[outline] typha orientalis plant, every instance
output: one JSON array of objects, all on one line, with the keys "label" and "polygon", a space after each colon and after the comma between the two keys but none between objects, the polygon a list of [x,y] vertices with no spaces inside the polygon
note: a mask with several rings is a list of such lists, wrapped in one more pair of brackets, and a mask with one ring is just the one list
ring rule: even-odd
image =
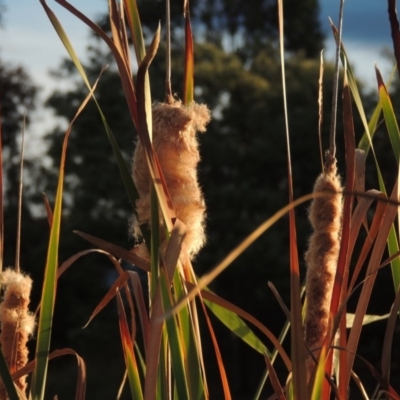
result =
[{"label": "typha orientalis plant", "polygon": [[[307,268],[306,279],[305,336],[305,343],[309,353],[306,361],[308,380],[316,368],[315,360],[319,360],[319,353],[326,339],[331,336],[329,329],[332,325],[331,307],[332,295],[338,263],[341,240],[342,220],[342,211],[343,203],[341,179],[337,171],[336,148],[336,128],[340,54],[343,13],[343,2],[341,2],[339,17],[339,37],[337,45],[331,119],[330,142],[330,148],[326,153],[322,172],[315,182],[313,190],[316,196],[313,200],[309,212],[309,219],[313,230],[305,257]],[[323,65],[321,56],[321,65],[319,102],[320,110],[319,135],[321,135],[322,81]]]},{"label": "typha orientalis plant", "polygon": [[[184,246],[192,259],[205,244],[205,203],[197,176],[197,166],[200,160],[199,145],[196,136],[198,132],[204,132],[211,116],[207,106],[195,103],[193,97],[193,46],[189,15],[189,3],[185,2],[184,9],[186,17],[185,35],[186,39],[185,71],[184,86],[184,102],[174,99],[171,86],[170,23],[169,1],[166,1],[166,76],[165,83],[166,95],[164,103],[155,103],[152,107],[152,122],[151,141],[165,180],[166,188],[177,218],[185,224],[187,229],[184,240]],[[136,203],[137,219],[134,229],[134,235],[139,236],[138,225],[151,223],[151,195],[152,178],[146,160],[145,149],[140,139],[135,149],[133,160],[133,179],[139,194],[139,198]],[[165,247],[165,233],[161,232],[163,242]],[[164,226],[161,215],[160,227]]]},{"label": "typha orientalis plant", "polygon": [[[16,372],[28,364],[28,349],[27,344],[34,331],[35,325],[35,317],[29,310],[32,283],[32,279],[20,270],[20,247],[21,225],[22,193],[23,182],[24,134],[23,132],[22,139],[20,162],[20,184],[18,214],[17,243],[16,249],[15,268],[6,268],[0,272],[0,288],[2,295],[0,306],[0,340],[1,350],[8,367],[10,373]],[[26,394],[27,388],[26,375],[24,375],[14,381],[20,392]],[[0,399],[8,399],[7,389],[2,379],[0,381]],[[3,255],[3,230],[2,228],[1,241],[1,259]],[[3,137],[0,133],[0,141]],[[2,175],[2,167],[0,173]]]}]

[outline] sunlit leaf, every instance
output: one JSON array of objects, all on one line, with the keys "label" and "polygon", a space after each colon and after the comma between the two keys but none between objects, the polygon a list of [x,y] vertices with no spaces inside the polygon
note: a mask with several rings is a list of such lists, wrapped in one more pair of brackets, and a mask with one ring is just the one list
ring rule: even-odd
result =
[{"label": "sunlit leaf", "polygon": [[[388,318],[390,314],[380,315],[373,315],[365,314],[363,320],[362,325],[366,325],[375,322],[383,320],[388,319]],[[355,314],[351,313],[347,313],[346,316],[346,325],[347,329],[352,327],[354,322]]]},{"label": "sunlit leaf", "polygon": [[61,223],[63,190],[64,180],[64,171],[68,141],[72,126],[76,119],[85,107],[89,100],[92,96],[98,81],[95,84],[80,106],[69,126],[65,135],[63,144],[55,203],[53,214],[53,222],[51,228],[44,277],[41,300],[41,311],[38,323],[36,350],[36,364],[32,379],[31,393],[33,400],[40,400],[44,398],[45,385],[47,374],[48,362],[53,316],[56,291],[59,240]]},{"label": "sunlit leaf", "polygon": [[2,382],[9,398],[9,400],[19,400],[19,396],[18,395],[12,379],[5,359],[3,353],[0,348],[0,374]]},{"label": "sunlit leaf", "polygon": [[121,339],[124,355],[125,363],[127,370],[131,393],[132,399],[139,400],[143,400],[143,394],[140,381],[139,372],[134,352],[133,345],[131,338],[121,297],[118,292],[117,298],[119,318],[119,323]]},{"label": "sunlit leaf", "polygon": [[[166,319],[169,346],[171,353],[171,360],[175,381],[177,393],[179,399],[190,399],[187,379],[191,379],[186,374],[184,363],[184,359],[186,359],[186,355],[183,348],[181,339],[180,339],[175,317]],[[159,283],[161,288],[163,305],[165,309],[170,309],[172,306],[172,301],[171,294],[168,288],[165,273],[160,275]]]}]

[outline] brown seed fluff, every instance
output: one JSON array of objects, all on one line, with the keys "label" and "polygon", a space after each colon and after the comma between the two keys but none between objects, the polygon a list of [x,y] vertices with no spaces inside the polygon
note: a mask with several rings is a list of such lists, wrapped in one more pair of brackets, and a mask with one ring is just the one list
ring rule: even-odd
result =
[{"label": "brown seed fluff", "polygon": [[[312,351],[314,356],[318,357],[320,349],[327,333],[332,292],[335,277],[340,246],[342,207],[342,189],[340,179],[337,173],[336,159],[325,165],[325,170],[317,179],[314,186],[314,193],[325,192],[324,196],[315,197],[310,207],[309,218],[314,231],[309,242],[309,247],[305,257],[307,265],[306,286],[307,304],[305,322],[305,338],[308,348]],[[307,359],[307,369],[309,376],[316,365],[310,355]]]},{"label": "brown seed fluff", "polygon": [[[210,112],[206,106],[194,103],[187,106],[176,100],[173,104],[157,103],[153,104],[153,145],[161,167],[176,215],[187,227],[187,232],[184,242],[189,254],[193,258],[203,246],[205,242],[204,222],[205,218],[205,202],[197,178],[197,165],[200,160],[196,133],[205,131],[206,126],[210,119]],[[136,204],[139,224],[150,223],[150,175],[143,147],[139,140],[134,153],[133,166],[133,177],[140,197]]]},{"label": "brown seed fluff", "polygon": [[[1,328],[0,341],[3,354],[12,374],[27,364],[28,360],[28,355],[27,342],[35,327],[34,315],[30,313],[28,307],[30,300],[30,295],[32,284],[31,278],[23,274],[7,268],[0,276],[0,283],[4,290],[4,298],[0,306],[0,316]],[[26,392],[26,375],[15,382],[22,391]],[[5,389],[0,379],[0,399],[6,399]]]}]

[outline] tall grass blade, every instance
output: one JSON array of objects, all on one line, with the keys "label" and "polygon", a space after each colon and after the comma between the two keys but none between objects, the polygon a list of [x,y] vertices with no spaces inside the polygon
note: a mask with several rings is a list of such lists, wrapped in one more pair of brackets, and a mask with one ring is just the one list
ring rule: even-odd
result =
[{"label": "tall grass blade", "polygon": [[143,394],[140,381],[139,372],[134,352],[133,345],[128,326],[124,308],[120,294],[118,292],[117,299],[120,331],[125,361],[132,398],[136,400],[143,400]]},{"label": "tall grass blade", "polygon": [[159,205],[154,185],[152,185],[150,194],[151,200],[151,231],[150,254],[150,269],[149,280],[150,290],[149,288],[150,304],[151,304],[154,298],[158,284],[160,272],[160,256],[159,252],[160,248],[160,228]]},{"label": "tall grass blade", "polygon": [[382,378],[386,384],[383,389],[388,390],[390,385],[389,383],[391,363],[392,343],[399,311],[400,307],[400,288],[399,288],[396,295],[395,300],[392,306],[385,333],[383,344],[382,354],[381,361],[381,366]]},{"label": "tall grass blade", "polygon": [[[380,190],[386,193],[385,184],[382,176],[377,158],[372,144],[372,140],[377,128],[379,119],[381,112],[381,105],[379,101],[368,124],[363,104],[361,98],[356,79],[351,67],[351,63],[348,57],[342,41],[340,44],[341,48],[342,62],[346,67],[346,73],[352,95],[365,130],[365,132],[359,143],[359,148],[364,150],[367,154],[371,148],[377,171]],[[332,31],[337,44],[339,43],[338,38],[338,31],[331,20],[330,20]]]},{"label": "tall grass blade", "polygon": [[[58,0],[58,2],[87,24],[106,41],[113,53],[118,65],[124,91],[133,120],[136,126],[138,125],[137,119],[136,98],[134,92],[132,79],[129,71],[127,71],[125,63],[115,46],[105,33],[92,22],[67,2],[62,0]],[[111,145],[128,197],[134,210],[135,210],[135,204],[138,194],[133,182],[130,170],[127,165],[123,157],[113,134],[101,109],[94,95],[93,98],[97,107]],[[76,54],[71,43],[68,38],[64,30],[56,17],[44,0],[40,0],[59,37],[64,45],[88,89],[93,92],[85,71]]]},{"label": "tall grass blade", "polygon": [[159,285],[152,303],[150,318],[150,334],[146,350],[146,366],[145,389],[145,400],[152,400],[159,397],[156,397],[160,392],[161,387],[158,387],[157,383],[158,377],[158,370],[159,364],[165,365],[159,361],[163,356],[164,352],[161,352],[162,348],[162,337],[163,325],[162,317],[164,313],[162,306],[161,289]]},{"label": "tall grass blade", "polygon": [[[272,283],[268,282],[269,286],[276,298],[280,306],[287,318],[286,322],[280,333],[278,340],[281,345],[286,336],[289,330],[290,326],[291,317],[290,312],[287,308],[278,292]],[[291,375],[289,381],[288,379],[287,390],[288,395],[287,398],[289,399],[294,399],[293,386],[293,381]],[[304,303],[302,309],[301,318],[303,323],[305,322],[307,302],[307,298],[305,298]],[[300,295],[302,299],[305,293],[306,283],[306,279],[302,285]],[[278,348],[275,348],[272,357],[272,361],[274,362],[277,356],[278,352]],[[269,371],[267,370],[263,378],[265,381],[268,376]],[[260,387],[257,399],[260,397]],[[309,387],[308,388],[307,392],[310,392]],[[306,344],[304,340],[304,345]],[[308,348],[305,346],[306,349]]]},{"label": "tall grass blade", "polygon": [[393,203],[386,203],[386,211],[383,217],[381,224],[369,261],[366,273],[367,278],[363,284],[362,290],[360,295],[355,313],[355,320],[349,336],[347,347],[348,351],[347,356],[347,371],[348,375],[347,380],[347,386],[351,376],[350,372],[352,369],[362,326],[363,319],[367,308],[375,280],[386,245],[388,236],[394,220],[396,217],[398,208],[396,204],[398,196],[397,183],[396,183],[392,192],[390,199]]},{"label": "tall grass blade", "polygon": [[190,17],[189,0],[185,0],[184,5],[185,29],[185,49],[184,74],[183,97],[183,103],[186,105],[194,101],[194,52],[193,35],[191,26]]},{"label": "tall grass blade", "polygon": [[[178,265],[182,249],[182,247],[187,230],[186,226],[183,222],[178,219],[176,219],[174,223],[173,229],[168,240],[167,246],[164,253],[163,257],[163,261],[168,281],[171,282],[173,278]],[[182,289],[182,286],[179,281],[179,288]]]},{"label": "tall grass blade", "polygon": [[91,322],[100,312],[113,298],[119,294],[120,288],[124,286],[129,279],[129,275],[128,271],[123,271],[123,273],[115,280],[113,284],[102,299],[90,316],[88,321],[83,328],[86,328]]},{"label": "tall grass blade", "polygon": [[219,347],[217,339],[208,314],[205,305],[203,301],[201,303],[206,320],[209,331],[212,341],[214,347],[214,351],[216,356],[219,370],[223,389],[224,395],[225,400],[230,400],[232,399],[230,391],[229,383],[222,357]]},{"label": "tall grass blade", "polygon": [[[206,381],[202,378],[206,376],[205,375],[203,359],[201,351],[201,344],[200,335],[197,322],[197,312],[195,303],[188,303],[186,308],[184,306],[176,316],[176,322],[181,342],[182,353],[185,354],[185,373],[191,379],[187,379],[188,388],[191,398],[208,398],[205,394],[208,390]],[[182,266],[179,260],[186,231],[186,226],[178,219],[176,219],[163,258],[163,268],[168,286],[174,288],[174,294],[170,296],[174,300],[185,295],[186,289],[182,283],[181,270]],[[171,347],[170,338],[168,335],[169,344]]]},{"label": "tall grass blade", "polygon": [[136,0],[123,0],[126,12],[127,12],[128,22],[130,29],[136,55],[136,58],[139,65],[143,60],[146,53],[141,24],[139,13],[137,6]]},{"label": "tall grass blade", "polygon": [[94,253],[102,254],[108,257],[111,262],[116,266],[117,271],[121,274],[123,271],[120,265],[116,259],[111,254],[100,249],[88,249],[81,251],[73,255],[64,261],[60,266],[57,271],[57,279],[59,279],[62,274],[66,272],[71,266],[73,264],[80,258],[89,254]]},{"label": "tall grass blade", "polygon": [[[58,3],[82,21],[98,35],[107,45],[111,51],[117,64],[122,84],[123,89],[134,125],[138,128],[137,105],[135,90],[130,69],[122,55],[119,52],[112,39],[97,25],[78,10],[67,1],[65,0],[55,0]],[[44,0],[40,0],[56,29],[56,30],[62,40],[66,37],[65,32],[61,37],[59,31],[60,25],[55,16],[46,4]],[[75,64],[77,57],[70,55]],[[86,85],[88,80],[82,76]],[[77,69],[80,73],[83,69],[83,68]]]},{"label": "tall grass blade", "polygon": [[[205,399],[209,398],[208,391],[208,387],[202,351],[202,346],[199,326],[197,318],[197,306],[195,302],[190,303],[177,314],[177,324],[180,334],[182,351],[185,356],[185,363],[188,387],[191,398]],[[177,270],[174,277],[174,286],[175,294],[174,298],[181,298],[186,288],[182,286],[180,272]]]},{"label": "tall grass blade", "polygon": [[[291,314],[291,345],[293,368],[292,374],[294,399],[297,400],[308,398],[306,379],[305,356],[305,348],[303,338],[303,333],[301,313],[300,278],[300,274],[298,254],[295,214],[292,208],[289,213],[290,261]],[[285,62],[284,51],[284,25],[283,20],[284,16],[283,7],[283,0],[278,0],[279,39],[283,91],[286,141],[287,155],[288,190],[289,194],[289,204],[294,201],[293,187],[291,157],[288,116],[286,93]]]},{"label": "tall grass blade", "polygon": [[3,266],[4,246],[4,206],[3,201],[4,203],[3,192],[3,144],[2,146],[3,138],[3,128],[1,110],[0,108],[0,274],[3,270]]},{"label": "tall grass blade", "polygon": [[344,0],[340,0],[339,15],[339,28],[337,32],[336,50],[335,61],[335,73],[334,77],[333,90],[331,110],[331,122],[330,131],[329,150],[331,157],[335,157],[336,153],[336,132],[337,116],[338,100],[339,84],[340,68],[339,68],[341,48],[342,38],[343,15],[344,11]]},{"label": "tall grass blade", "polygon": [[283,389],[280,383],[276,372],[272,364],[272,363],[267,354],[265,354],[264,358],[266,362],[267,368],[269,372],[270,380],[275,393],[277,399],[280,400],[286,400]]},{"label": "tall grass blade", "polygon": [[349,248],[350,254],[353,254],[353,250],[356,243],[361,225],[366,217],[371,205],[374,200],[377,200],[377,204],[370,228],[369,227],[367,240],[365,240],[357,259],[356,265],[354,268],[351,281],[348,287],[348,292],[351,292],[359,276],[360,272],[371,249],[381,226],[382,220],[386,212],[386,208],[388,199],[385,194],[374,190],[366,192],[366,195],[371,195],[371,197],[361,197],[354,211],[352,219],[351,242]]},{"label": "tall grass blade", "polygon": [[50,203],[46,194],[44,192],[43,195],[43,200],[46,212],[48,224],[50,228],[51,227],[53,219],[52,209],[51,208]]},{"label": "tall grass blade", "polygon": [[15,265],[15,271],[20,273],[20,258],[21,236],[22,212],[23,185],[23,174],[24,158],[25,138],[26,120],[26,116],[24,116],[22,135],[21,145],[20,162],[19,169],[20,167],[19,187],[18,202],[18,210],[17,231],[16,244]]},{"label": "tall grass blade", "polygon": [[318,88],[319,86],[318,95],[318,137],[319,147],[321,166],[321,170],[323,170],[324,162],[324,155],[323,157],[324,152],[322,142],[322,134],[323,112],[323,78],[324,66],[323,49],[320,54],[320,64],[319,75]]},{"label": "tall grass blade", "polygon": [[131,69],[130,63],[129,46],[127,41],[124,22],[123,18],[124,12],[123,8],[119,10],[115,0],[108,0],[109,18],[113,41],[121,57],[125,62],[127,71]]},{"label": "tall grass blade", "polygon": [[375,69],[378,85],[379,97],[383,112],[385,121],[393,151],[397,162],[399,165],[400,151],[400,134],[399,129],[393,107],[386,87],[383,81],[381,74],[376,66]]},{"label": "tall grass blade", "polygon": [[[283,307],[285,314],[287,309],[287,319],[285,323],[282,328],[278,337],[278,343],[282,344],[286,337],[289,331],[290,325],[290,318],[289,311],[283,303],[283,299],[280,299],[282,303],[281,309]],[[258,400],[261,398],[262,392],[267,380],[269,374],[268,369],[266,369],[261,379],[254,397],[254,400]],[[279,353],[277,348],[274,348],[272,353],[271,360],[272,364],[274,364],[277,357]],[[275,287],[273,291],[276,296],[280,297],[277,291],[275,292]],[[302,287],[302,293],[305,292],[305,284]],[[271,282],[268,283],[271,289],[273,286]]]},{"label": "tall grass blade", "polygon": [[[128,18],[128,22],[130,29],[136,55],[137,64],[140,65],[143,61],[146,55],[146,51],[144,43],[143,35],[139,13],[137,6],[136,0],[124,0],[125,9],[126,9]],[[150,86],[149,75],[147,71],[146,71],[144,79],[145,90],[146,92],[145,102],[145,106],[147,113],[147,122],[149,133],[151,139],[152,131],[151,108],[152,101],[151,103]]]},{"label": "tall grass blade", "polygon": [[[385,185],[375,151],[372,143],[372,139],[376,131],[382,110],[381,100],[379,101],[368,124],[360,95],[358,90],[357,83],[351,68],[351,64],[349,60],[343,44],[341,46],[343,61],[347,68],[346,75],[349,81],[349,85],[362,122],[364,126],[365,132],[359,143],[359,148],[363,150],[367,153],[371,148],[376,167],[380,191],[384,194],[387,193]],[[398,245],[397,236],[393,226],[391,227],[388,239],[388,248],[391,256],[398,251]],[[392,268],[392,274],[397,273],[400,269],[400,261],[397,259],[393,261]],[[338,41],[338,31],[331,21],[332,28],[336,41]],[[398,282],[399,282],[399,277],[393,277],[394,282]],[[363,263],[359,263],[359,267],[360,269]],[[355,278],[356,274],[353,274],[353,281]],[[399,287],[397,283],[395,283],[395,287]],[[393,75],[394,70],[393,68],[392,75]]]},{"label": "tall grass blade", "polygon": [[323,385],[325,377],[325,364],[327,352],[326,343],[321,349],[320,353],[317,367],[311,396],[311,400],[320,400],[324,397],[322,397],[323,389]]},{"label": "tall grass blade", "polygon": [[[348,285],[350,255],[349,250],[351,227],[351,216],[353,208],[354,196],[345,196],[342,213],[342,228],[338,263],[332,295],[331,306],[330,310],[332,315],[336,315],[340,304],[342,304],[347,293],[345,289]],[[354,192],[355,182],[355,136],[351,100],[351,95],[348,83],[347,74],[346,70],[344,74],[343,93],[343,118],[345,142],[346,160],[346,171],[345,192],[350,193]],[[339,378],[339,389],[342,399],[346,396],[347,387],[345,384],[347,376],[346,362],[347,360],[345,352],[339,354],[340,361]],[[345,348],[347,344],[347,335],[345,318],[343,317],[340,322],[339,334],[340,346]],[[333,352],[331,351],[328,356],[325,369],[326,373],[330,374],[332,370],[332,366]],[[328,383],[324,382],[324,390],[328,391]],[[347,311],[343,310],[344,316]]]},{"label": "tall grass blade", "polygon": [[130,251],[104,240],[88,234],[84,233],[80,231],[73,231],[75,233],[94,245],[108,253],[112,254],[116,257],[120,258],[143,269],[144,271],[149,272],[150,268],[149,261],[137,255],[134,251]]},{"label": "tall grass blade", "polygon": [[[358,89],[357,81],[354,73],[352,68],[352,64],[348,56],[345,48],[343,42],[339,42],[339,31],[333,23],[331,19],[330,21],[331,27],[336,44],[340,47],[342,62],[346,69],[346,73],[347,77],[354,101],[356,105],[358,111],[365,130],[364,140],[368,140],[369,144],[372,145],[372,139],[375,129],[371,130],[366,117],[364,108],[360,93]],[[374,116],[376,113],[376,118],[379,119],[380,110],[379,103],[374,112]],[[376,125],[372,125],[371,128],[376,128]]]},{"label": "tall grass blade", "polygon": [[19,400],[19,397],[17,393],[16,388],[13,382],[13,380],[10,374],[8,366],[3,354],[3,353],[0,348],[0,374],[2,382],[3,383],[9,398],[9,400]]},{"label": "tall grass blade", "polygon": [[[67,355],[72,355],[76,357],[77,363],[78,368],[76,389],[75,396],[75,400],[84,400],[86,391],[86,366],[84,361],[74,350],[67,348],[56,350],[49,354],[49,360],[62,356]],[[12,378],[15,380],[33,371],[35,367],[36,361],[35,359],[23,367],[14,373],[13,372]],[[19,399],[24,400],[24,398]]]},{"label": "tall grass blade", "polygon": [[[166,319],[166,324],[168,335],[169,346],[171,353],[171,360],[174,376],[177,392],[177,398],[182,399],[190,399],[201,398],[200,393],[190,394],[195,396],[191,397],[189,393],[188,380],[192,377],[187,376],[185,368],[184,361],[188,355],[184,353],[185,349],[182,346],[182,341],[180,340],[179,333],[175,317]],[[165,273],[162,272],[160,276],[159,282],[161,289],[163,305],[164,309],[170,309],[172,306],[172,300],[171,295]]]},{"label": "tall grass blade", "polygon": [[391,32],[394,50],[394,54],[396,59],[397,68],[400,76],[400,36],[399,23],[397,17],[396,0],[388,0],[388,9]]},{"label": "tall grass blade", "polygon": [[[382,107],[383,112],[390,140],[392,147],[398,166],[400,166],[400,133],[393,107],[387,90],[385,86],[379,70],[376,67],[376,73],[378,85],[380,102]],[[396,292],[400,286],[400,259],[396,258],[391,262],[393,281]],[[388,239],[388,246],[389,254],[392,255],[398,252],[399,248],[397,236],[395,229],[392,226]]]},{"label": "tall grass blade", "polygon": [[148,69],[156,53],[160,39],[160,25],[147,52],[139,67],[137,75],[137,95],[138,99],[139,135],[142,144],[144,148],[152,181],[156,191],[159,204],[166,226],[168,232],[172,231],[172,221],[175,217],[175,213],[172,207],[172,203],[168,193],[168,190],[155,152],[151,143],[151,125],[148,125],[149,115],[151,116],[151,106],[149,111],[146,101],[149,95],[145,82]]},{"label": "tall grass blade", "polygon": [[371,147],[371,143],[373,135],[376,131],[378,124],[379,118],[381,114],[382,110],[381,104],[382,103],[378,102],[371,116],[370,120],[368,124],[368,131],[365,132],[359,142],[357,147],[362,150],[364,150],[367,155]]},{"label": "tall grass blade", "polygon": [[36,350],[35,358],[36,363],[32,378],[31,396],[33,400],[40,400],[44,398],[44,393],[47,374],[49,353],[56,289],[58,261],[58,254],[62,209],[62,202],[64,178],[64,172],[68,140],[73,124],[92,96],[97,85],[97,81],[90,92],[83,101],[71,122],[65,135],[63,145],[61,157],[59,175],[55,203],[53,214],[53,222],[51,227],[50,234],[41,300],[41,311],[38,326]]},{"label": "tall grass blade", "polygon": [[171,28],[170,5],[170,0],[165,0],[166,11],[165,22],[165,41],[166,53],[165,64],[166,68],[165,89],[165,102],[171,104],[174,102],[171,83]]},{"label": "tall grass blade", "polygon": [[204,299],[203,301],[212,312],[230,331],[255,350],[261,354],[267,354],[270,358],[271,354],[267,348],[254,333],[249,327],[238,315],[231,311],[217,304],[210,301]]},{"label": "tall grass blade", "polygon": [[[366,314],[363,319],[363,325],[367,325],[376,322],[387,319],[389,318],[390,314],[378,315],[374,315]],[[355,315],[354,313],[347,313],[346,316],[346,328],[348,328],[348,329],[352,327],[354,323]]]},{"label": "tall grass blade", "polygon": [[[235,320],[235,315],[240,318],[249,322],[259,329],[272,343],[279,353],[288,371],[292,371],[292,363],[286,352],[279,341],[270,330],[263,325],[254,317],[239,307],[218,296],[207,290],[202,290],[201,293],[203,300],[213,303],[226,310],[225,313],[231,315],[232,320]],[[270,357],[271,354],[263,343],[259,341],[256,335],[250,335],[246,338],[250,339],[248,344],[253,345],[255,350],[262,349],[264,350],[263,354],[267,353]],[[191,283],[186,283],[189,288],[193,286]],[[248,332],[246,327],[245,333]],[[235,324],[239,324],[236,321]],[[237,333],[234,330],[233,333]]]}]

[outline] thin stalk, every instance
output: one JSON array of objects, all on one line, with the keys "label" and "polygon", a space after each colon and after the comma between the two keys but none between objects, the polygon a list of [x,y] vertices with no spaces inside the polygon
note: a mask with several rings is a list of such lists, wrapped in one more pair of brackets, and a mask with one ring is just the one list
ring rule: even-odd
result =
[{"label": "thin stalk", "polygon": [[[293,381],[294,399],[308,399],[307,386],[305,385],[306,377],[304,365],[305,361],[305,353],[304,342],[300,340],[302,328],[301,314],[300,283],[300,276],[297,245],[295,212],[292,208],[289,213],[290,251],[290,268],[291,306],[291,328],[292,359],[295,367],[292,374]],[[279,40],[283,94],[285,123],[287,162],[289,204],[293,203],[294,197],[290,142],[287,101],[286,88],[284,45],[283,0],[278,0]]]},{"label": "thin stalk", "polygon": [[1,107],[0,110],[0,274],[3,270],[3,265],[4,243],[4,215],[3,200],[4,202],[3,193],[3,161],[2,154],[3,150],[2,141],[2,122]]},{"label": "thin stalk", "polygon": [[323,80],[324,64],[323,51],[322,49],[320,56],[320,68],[319,79],[318,86],[319,84],[318,99],[318,110],[319,114],[318,127],[318,133],[319,145],[321,164],[321,170],[325,169],[324,168],[323,152],[322,139],[322,134],[323,112]]},{"label": "thin stalk", "polygon": [[339,19],[338,38],[336,50],[335,69],[334,85],[333,89],[332,106],[331,122],[330,139],[329,152],[331,157],[334,158],[336,153],[336,133],[337,111],[338,92],[339,72],[340,53],[341,47],[342,37],[343,15],[344,4],[344,0],[340,0]]},{"label": "thin stalk", "polygon": [[165,82],[166,98],[166,102],[171,105],[173,98],[172,94],[171,81],[171,37],[170,14],[170,0],[166,0],[166,78]]},{"label": "thin stalk", "polygon": [[18,274],[20,271],[20,253],[21,231],[22,209],[23,182],[23,167],[24,153],[25,135],[26,115],[23,119],[23,124],[21,144],[20,167],[20,179],[19,186],[18,209],[18,213],[17,232],[16,245],[15,266],[15,270]]}]

